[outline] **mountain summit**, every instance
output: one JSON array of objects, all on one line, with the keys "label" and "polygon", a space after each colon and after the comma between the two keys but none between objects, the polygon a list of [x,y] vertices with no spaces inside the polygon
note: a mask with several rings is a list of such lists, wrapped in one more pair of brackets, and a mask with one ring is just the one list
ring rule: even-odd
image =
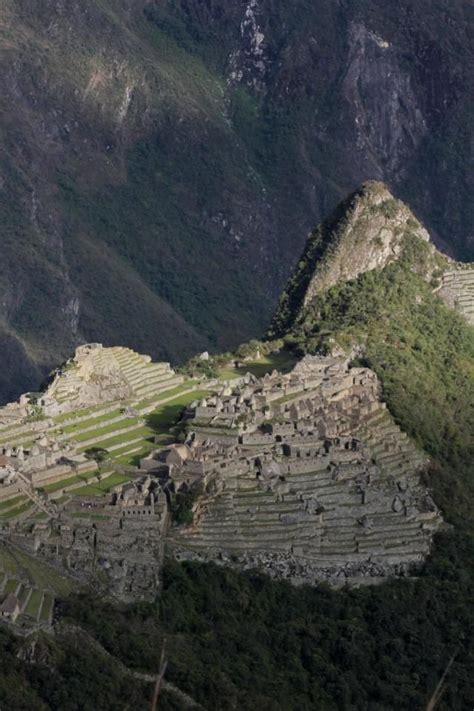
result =
[{"label": "mountain summit", "polygon": [[437,277],[440,281],[433,280],[433,285],[448,302],[450,306],[459,306],[471,320],[472,316],[469,304],[473,299],[466,293],[474,283],[474,270],[468,265],[457,263],[439,252],[431,243],[429,234],[412,212],[402,201],[396,199],[382,182],[370,181],[365,183],[338,206],[331,216],[320,225],[309,237],[302,255],[281,297],[278,310],[273,320],[270,331],[272,335],[281,336],[290,328],[306,308],[310,307],[316,297],[332,287],[355,279],[360,275],[375,269],[382,269],[403,256],[407,250],[426,243],[426,249],[421,249],[418,263],[411,266],[428,280]]}]

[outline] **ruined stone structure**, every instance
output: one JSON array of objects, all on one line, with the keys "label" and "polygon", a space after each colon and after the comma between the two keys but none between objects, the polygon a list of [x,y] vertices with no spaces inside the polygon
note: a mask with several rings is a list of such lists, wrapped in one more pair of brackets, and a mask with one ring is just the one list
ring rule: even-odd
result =
[{"label": "ruined stone structure", "polygon": [[[380,398],[378,378],[367,368],[351,368],[343,354],[324,357],[307,356],[286,376],[276,371],[259,379],[249,373],[233,381],[207,383],[208,396],[195,402],[185,411],[186,440],[157,448],[141,457],[139,470],[129,467],[119,483],[106,486],[107,495],[94,485],[75,497],[73,487],[85,485],[77,473],[98,464],[85,458],[86,448],[111,440],[110,451],[129,451],[142,426],[142,413],[153,411],[157,400],[133,397],[109,401],[81,412],[86,402],[72,415],[54,415],[42,420],[0,427],[0,501],[7,513],[1,532],[5,539],[81,581],[102,585],[121,600],[154,599],[165,547],[178,559],[212,560],[242,568],[258,567],[273,576],[300,582],[328,581],[333,584],[376,582],[388,576],[409,574],[428,554],[433,534],[441,523],[440,515],[421,479],[429,461],[396,425]],[[170,526],[171,512],[178,499],[192,506],[190,526]],[[175,377],[164,365],[168,377],[149,386],[162,403]],[[109,357],[98,347],[90,347],[84,357],[121,358],[125,349],[113,349]],[[144,361],[127,351],[127,372],[141,371]],[[56,492],[49,494],[42,486],[60,480]],[[127,443],[114,441],[115,433],[127,433]],[[87,383],[73,392],[89,393]],[[20,510],[9,519],[9,506]],[[35,505],[23,512],[26,499]],[[75,394],[66,406],[78,401]],[[48,407],[47,396],[39,406]],[[95,470],[86,480],[95,480]]]},{"label": "ruined stone structure", "polygon": [[85,501],[76,510],[70,509],[57,520],[46,523],[34,524],[28,534],[35,554],[53,565],[59,566],[82,581],[105,583],[108,591],[123,600],[154,599],[159,585],[159,574],[163,553],[163,540],[168,524],[168,510],[166,498],[158,483],[149,477],[145,476],[121,487],[104,502],[95,500]]},{"label": "ruined stone structure", "polygon": [[189,425],[188,456],[169,466],[169,474],[177,487],[192,487],[198,480],[206,492],[196,500],[193,525],[172,534],[171,547],[177,557],[222,561],[236,566],[264,568],[271,576],[288,578],[296,582],[324,580],[334,583],[373,581],[387,575],[406,574],[428,554],[433,533],[441,523],[441,516],[421,480],[421,474],[428,460],[398,428],[380,400],[378,380],[373,372],[364,368],[350,368],[344,358],[305,357],[288,376],[274,372],[258,381],[251,377],[244,384],[203,401],[194,409]]},{"label": "ruined stone structure", "polygon": [[25,447],[21,444],[15,447],[7,446],[0,447],[0,501],[7,501],[11,498],[20,494],[26,495],[41,511],[49,516],[55,516],[57,512],[54,504],[50,502],[42,490],[43,487],[72,475],[97,470],[97,464],[87,460],[83,454],[78,453],[67,443],[62,445],[55,439],[43,435],[38,437],[30,447]]},{"label": "ruined stone structure", "polygon": [[56,375],[52,383],[38,402],[47,416],[55,415],[100,403],[132,398],[143,399],[159,390],[174,387],[182,382],[183,378],[175,374],[168,363],[152,363],[150,356],[140,355],[123,347],[105,348],[100,344],[90,344],[77,348],[75,355]]},{"label": "ruined stone structure", "polygon": [[443,274],[441,287],[438,292],[441,297],[450,307],[456,309],[465,317],[469,324],[474,325],[474,265],[462,265],[454,262],[452,270],[447,271]]},{"label": "ruined stone structure", "polygon": [[78,348],[74,357],[58,371],[52,383],[42,395],[23,395],[18,402],[0,408],[0,503],[25,495],[44,513],[48,513],[44,498],[36,490],[71,478],[71,485],[80,484],[73,477],[97,471],[97,464],[86,457],[85,452],[108,439],[119,436],[121,441],[111,446],[111,453],[117,449],[121,452],[139,450],[142,443],[141,436],[134,438],[135,431],[140,432],[146,417],[156,406],[157,401],[166,400],[167,393],[183,382],[183,377],[175,374],[168,363],[151,363],[149,356],[140,355],[126,348],[105,348],[97,343]]}]

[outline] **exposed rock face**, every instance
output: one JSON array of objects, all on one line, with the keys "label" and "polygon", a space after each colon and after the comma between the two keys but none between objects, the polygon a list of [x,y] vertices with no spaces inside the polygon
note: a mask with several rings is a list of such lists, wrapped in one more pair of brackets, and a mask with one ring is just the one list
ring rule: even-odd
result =
[{"label": "exposed rock face", "polygon": [[354,21],[349,24],[347,68],[342,85],[343,96],[351,108],[356,136],[356,150],[373,161],[373,175],[382,178],[388,173],[396,174],[404,171],[410,152],[416,150],[428,128],[424,112],[424,106],[417,93],[416,80],[405,61],[400,47],[384,38],[361,22]]},{"label": "exposed rock face", "polygon": [[465,0],[434,4],[431,0],[353,3],[326,0],[289,4],[258,0],[105,1],[93,4],[84,0],[3,0],[0,51],[4,69],[0,78],[2,153],[0,159],[0,215],[3,233],[0,273],[0,343],[3,367],[0,373],[0,399],[4,402],[27,390],[38,390],[45,375],[80,343],[97,340],[128,345],[161,360],[184,360],[195,352],[230,348],[263,330],[308,232],[350,191],[366,179],[385,180],[398,196],[408,199],[437,242],[449,246],[452,254],[472,258],[473,207],[471,107],[473,94],[473,38]]},{"label": "exposed rock face", "polygon": [[192,433],[190,453],[181,464],[171,468],[171,475],[177,486],[194,486],[198,480],[207,492],[196,501],[193,524],[170,538],[176,557],[219,561],[242,567],[263,567],[271,576],[288,578],[298,583],[325,580],[335,584],[373,581],[385,576],[407,574],[427,556],[433,534],[442,519],[420,477],[429,462],[394,422],[379,399],[379,385],[375,374],[367,369],[349,368],[344,358],[306,357],[288,376],[274,375],[235,388],[232,394],[211,398],[196,408],[189,427]]}]

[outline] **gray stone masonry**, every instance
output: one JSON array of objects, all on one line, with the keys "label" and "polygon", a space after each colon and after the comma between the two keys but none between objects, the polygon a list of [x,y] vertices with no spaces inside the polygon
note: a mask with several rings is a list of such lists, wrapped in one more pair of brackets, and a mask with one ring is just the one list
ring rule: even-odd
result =
[{"label": "gray stone masonry", "polygon": [[[168,472],[177,487],[192,484],[189,472],[200,472],[204,493],[195,504],[193,525],[169,531],[168,545],[178,559],[212,560],[242,568],[259,567],[274,577],[284,577],[298,583],[325,580],[335,585],[406,574],[421,563],[429,552],[432,536],[441,523],[441,516],[419,477],[428,460],[396,425],[380,399],[380,387],[376,374],[365,368],[351,368],[343,357],[320,358],[307,356],[287,375],[274,373],[245,386],[238,385],[217,396],[206,398],[205,409],[214,413],[204,429],[199,422],[203,409],[198,405],[189,423],[190,458]],[[222,440],[223,426],[235,435]],[[229,429],[229,413],[234,419]]]}]

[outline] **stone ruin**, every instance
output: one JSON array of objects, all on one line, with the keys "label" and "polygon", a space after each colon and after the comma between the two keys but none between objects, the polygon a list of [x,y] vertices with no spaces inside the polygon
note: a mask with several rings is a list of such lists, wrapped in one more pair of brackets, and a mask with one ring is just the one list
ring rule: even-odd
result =
[{"label": "stone ruin", "polygon": [[[276,371],[258,379],[249,373],[189,407],[185,415],[186,430],[185,441],[156,449],[141,459],[140,467],[130,483],[116,486],[107,497],[74,498],[53,512],[34,501],[49,514],[46,520],[25,519],[9,532],[9,540],[84,582],[105,585],[111,593],[123,600],[155,598],[165,548],[178,559],[210,560],[240,568],[259,568],[274,577],[288,579],[296,583],[326,581],[334,585],[372,583],[393,575],[409,575],[427,557],[433,535],[443,520],[422,480],[429,460],[396,425],[380,398],[380,384],[370,369],[351,367],[343,355],[322,358],[307,356],[286,376]],[[15,472],[20,482],[35,482],[61,465],[62,448],[42,434],[31,448],[4,449],[0,463],[6,482]],[[178,491],[192,493],[192,524],[182,527],[170,525],[171,505]]]},{"label": "stone ruin", "polygon": [[390,575],[407,575],[428,555],[432,536],[443,520],[421,478],[429,462],[395,423],[381,400],[378,377],[368,368],[351,368],[343,357],[305,357],[288,376],[275,372],[258,381],[254,378],[202,401],[190,412],[187,444],[151,454],[142,464],[172,480],[175,489],[199,487],[201,492],[194,506],[193,524],[183,529],[172,529],[167,542],[178,559],[212,560],[243,568],[259,567],[275,577],[284,577],[298,583],[324,581],[334,584],[374,582]]},{"label": "stone ruin", "polygon": [[474,265],[451,262],[451,268],[442,275],[440,286],[438,290],[438,295],[452,308],[458,311],[467,321],[470,325],[474,325]]},{"label": "stone ruin", "polygon": [[125,601],[137,599],[154,599],[159,586],[159,576],[163,555],[163,543],[169,520],[168,508],[165,494],[157,481],[146,475],[120,487],[103,501],[92,497],[63,512],[59,518],[45,522],[41,522],[24,525],[21,534],[11,535],[12,541],[24,547],[29,546],[32,553],[41,559],[60,568],[84,582],[95,584],[102,582],[110,593]]},{"label": "stone ruin", "polygon": [[128,348],[120,347],[107,348],[97,343],[93,343],[78,347],[73,358],[57,371],[53,380],[45,392],[38,400],[38,404],[47,418],[102,403],[137,398],[144,398],[164,388],[170,388],[183,382],[183,377],[175,374],[169,363],[152,363],[150,356],[138,354]]},{"label": "stone ruin", "polygon": [[67,443],[61,443],[56,439],[43,434],[36,437],[35,441],[28,447],[20,444],[16,446],[0,446],[0,501],[6,501],[20,494],[24,494],[48,516],[54,516],[58,513],[53,503],[48,501],[48,497],[41,491],[44,486],[85,470],[91,470],[97,467],[96,463],[88,461],[83,454],[79,454]]}]

